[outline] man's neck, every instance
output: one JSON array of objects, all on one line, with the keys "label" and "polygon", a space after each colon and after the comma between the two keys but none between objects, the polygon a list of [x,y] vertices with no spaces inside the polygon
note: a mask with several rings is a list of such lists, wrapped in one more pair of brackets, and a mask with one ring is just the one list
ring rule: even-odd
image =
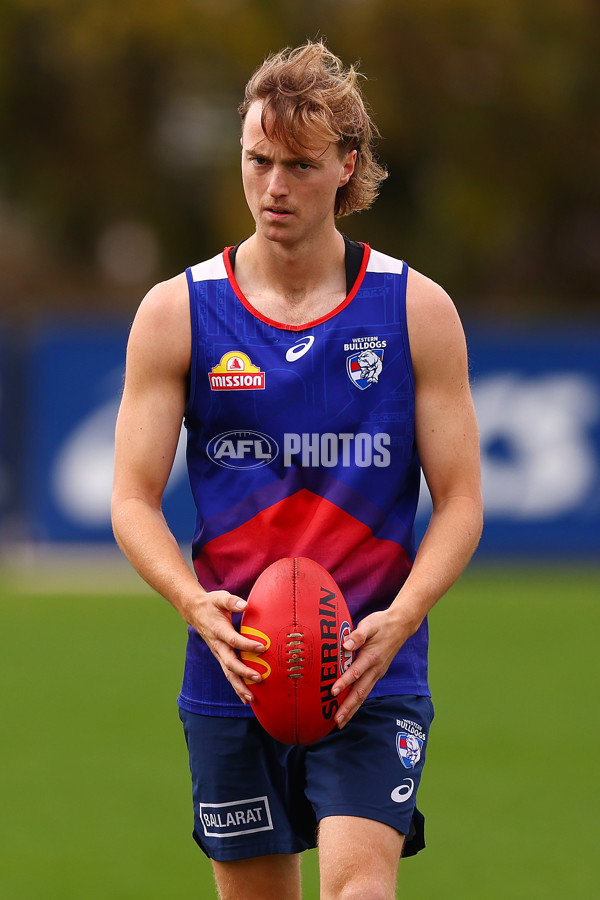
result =
[{"label": "man's neck", "polygon": [[236,279],[247,300],[263,315],[286,324],[303,324],[328,313],[342,302],[346,293],[345,270],[345,246],[343,237],[337,230],[333,230],[331,241],[316,247],[312,244],[305,246],[288,246],[282,243],[264,241],[257,233],[240,245],[236,258]]}]

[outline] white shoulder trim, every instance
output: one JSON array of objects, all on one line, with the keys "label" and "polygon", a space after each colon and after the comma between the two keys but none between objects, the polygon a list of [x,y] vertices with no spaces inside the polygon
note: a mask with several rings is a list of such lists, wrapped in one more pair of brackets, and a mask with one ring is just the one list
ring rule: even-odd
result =
[{"label": "white shoulder trim", "polygon": [[405,263],[402,261],[372,249],[367,267],[367,272],[402,274]]},{"label": "white shoulder trim", "polygon": [[211,259],[198,263],[190,268],[193,281],[196,282],[208,280],[214,280],[227,279],[227,273],[223,259],[222,252]]}]

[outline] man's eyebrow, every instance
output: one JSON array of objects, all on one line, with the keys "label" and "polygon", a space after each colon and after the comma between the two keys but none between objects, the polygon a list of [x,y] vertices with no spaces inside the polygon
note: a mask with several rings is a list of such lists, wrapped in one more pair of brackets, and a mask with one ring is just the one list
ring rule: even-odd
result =
[{"label": "man's eyebrow", "polygon": [[[310,164],[318,163],[321,157],[327,150],[317,156],[299,153],[290,148],[289,155],[284,158],[284,162],[291,164],[303,163]],[[260,148],[262,141],[257,144],[249,148],[244,147],[244,152],[251,156],[269,159],[269,152]]]},{"label": "man's eyebrow", "polygon": [[244,151],[250,155],[257,156],[266,156],[266,152],[259,149],[261,141],[257,144],[252,147],[243,147]]}]

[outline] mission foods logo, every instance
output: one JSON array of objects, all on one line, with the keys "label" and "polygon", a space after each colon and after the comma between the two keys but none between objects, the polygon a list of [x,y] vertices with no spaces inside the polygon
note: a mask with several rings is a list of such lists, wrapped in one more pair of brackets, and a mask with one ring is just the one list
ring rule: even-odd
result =
[{"label": "mission foods logo", "polygon": [[265,373],[252,363],[247,354],[237,351],[231,351],[224,354],[219,362],[208,375],[211,389],[215,391],[230,390],[263,390],[265,386]]}]

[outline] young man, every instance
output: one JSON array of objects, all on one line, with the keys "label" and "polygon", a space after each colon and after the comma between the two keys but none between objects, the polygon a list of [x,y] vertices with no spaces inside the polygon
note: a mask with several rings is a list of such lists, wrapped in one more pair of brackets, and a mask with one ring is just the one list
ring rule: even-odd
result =
[{"label": "young man", "polygon": [[[129,340],[124,393],[117,426],[113,521],[117,541],[139,573],[173,605],[190,626],[186,665],[179,705],[189,749],[193,784],[196,841],[211,858],[221,898],[297,900],[300,896],[299,852],[318,843],[322,898],[394,898],[399,858],[423,847],[422,818],[415,804],[433,714],[427,680],[427,613],[464,569],[479,540],[482,516],[477,428],[469,389],[465,341],[456,310],[444,290],[402,262],[347,239],[336,228],[335,217],[369,207],[385,174],[371,155],[373,130],[352,68],[348,70],[319,42],[269,58],[250,80],[242,106],[242,180],[256,230],[246,241],[152,289],[141,304]],[[286,556],[312,556],[333,574],[347,600],[355,629],[344,646],[355,651],[354,662],[333,689],[351,688],[336,716],[336,729],[325,739],[306,748],[281,746],[264,733],[250,710],[251,690],[244,678],[260,678],[240,659],[239,650],[261,652],[262,646],[236,631],[252,583],[271,562]],[[161,512],[161,500],[184,419],[188,432],[188,468],[198,515],[193,547],[195,577],[187,566]],[[422,466],[432,495],[433,512],[425,537],[415,555],[413,528]]]}]

